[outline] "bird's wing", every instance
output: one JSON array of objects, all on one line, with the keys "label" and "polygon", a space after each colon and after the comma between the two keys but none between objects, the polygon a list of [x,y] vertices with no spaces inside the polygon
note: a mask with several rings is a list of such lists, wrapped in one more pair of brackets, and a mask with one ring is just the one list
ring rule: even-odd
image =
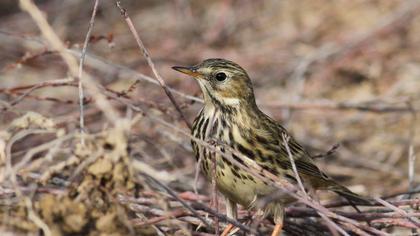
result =
[{"label": "bird's wing", "polygon": [[[304,149],[299,143],[290,136],[288,136],[289,138],[288,142],[285,144],[283,139],[280,145],[278,158],[280,158],[280,162],[283,162],[292,172],[292,165],[289,155],[291,155],[295,164],[297,170],[299,174],[310,176],[322,179],[329,179],[329,177],[324,173],[315,165],[314,161],[308,153]],[[289,147],[290,153],[287,150],[286,145]],[[282,131],[285,132],[287,131]]]},{"label": "bird's wing", "polygon": [[[277,167],[282,169],[283,173],[286,171],[286,175],[293,177],[295,176],[290,159],[291,155],[299,175],[299,176],[311,183],[311,186],[317,189],[323,189],[333,191],[353,202],[366,204],[370,204],[370,199],[358,195],[348,189],[335,181],[319,169],[315,164],[314,160],[296,140],[289,134],[285,128],[267,116],[265,123],[269,125],[263,127],[257,132],[267,137],[272,137],[272,140],[279,140],[273,148],[274,141],[270,144],[272,145],[269,149],[271,153],[259,159],[268,159],[272,157],[276,157]],[[284,134],[288,137],[288,141],[285,145]],[[287,150],[286,145],[289,147],[290,153]],[[264,167],[264,161],[260,164]]]},{"label": "bird's wing", "polygon": [[287,137],[286,142],[288,138],[287,147],[288,145],[289,149],[297,170],[299,174],[309,178],[315,180],[322,182],[326,181],[328,182],[331,178],[321,171],[315,164],[314,160],[306,150],[289,134],[287,130],[275,121],[266,115],[266,124],[271,124],[267,127],[263,127],[268,136],[275,137],[279,140],[279,145],[277,145],[277,150],[272,150],[276,152],[275,156],[281,167],[286,167],[288,174],[294,176],[293,170],[288,151],[284,142],[285,140],[284,135]]}]

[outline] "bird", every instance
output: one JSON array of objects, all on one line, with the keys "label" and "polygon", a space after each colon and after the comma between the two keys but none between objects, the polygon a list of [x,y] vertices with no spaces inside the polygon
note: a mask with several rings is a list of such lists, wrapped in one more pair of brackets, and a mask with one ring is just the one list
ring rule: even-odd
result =
[{"label": "bird", "polygon": [[[173,69],[194,78],[198,83],[204,97],[204,105],[193,122],[191,134],[194,138],[207,142],[215,139],[236,152],[230,152],[223,146],[218,149],[225,155],[229,155],[239,163],[247,164],[235,153],[239,153],[253,160],[261,168],[284,180],[293,184],[297,184],[289,154],[286,149],[286,144],[282,141],[285,136],[290,137],[287,143],[297,171],[304,185],[316,190],[330,190],[353,202],[368,202],[366,198],[354,193],[334,180],[316,166],[314,159],[289,133],[281,124],[264,113],[257,106],[251,80],[246,71],[239,65],[229,60],[218,58],[209,58],[194,66],[172,66]],[[271,216],[275,224],[272,236],[277,236],[282,232],[285,206],[296,200],[286,195],[263,206],[255,203],[274,193],[276,188],[226,159],[220,152],[213,152],[192,139],[191,142],[193,151],[197,160],[201,160],[201,169],[209,181],[215,180],[217,190],[225,197],[226,213],[227,217],[237,219],[237,204],[246,208],[260,211],[264,217]],[[231,225],[224,230],[225,235],[233,226]],[[215,171],[211,170],[213,163],[216,163]]]}]

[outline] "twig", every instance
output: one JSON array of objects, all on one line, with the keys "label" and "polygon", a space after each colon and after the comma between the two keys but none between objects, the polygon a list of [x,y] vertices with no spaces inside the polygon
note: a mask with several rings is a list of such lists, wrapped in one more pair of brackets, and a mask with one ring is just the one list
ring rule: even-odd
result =
[{"label": "twig", "polygon": [[[390,225],[402,227],[406,228],[410,228],[414,230],[417,230],[419,227],[415,224],[407,220],[403,219],[398,219],[387,218],[383,219],[376,219],[372,221],[372,223],[377,224],[383,224],[388,226]],[[417,234],[413,234],[411,235],[415,235]]]},{"label": "twig", "polygon": [[50,131],[42,129],[24,129],[15,134],[9,141],[6,146],[6,150],[5,148],[6,154],[6,170],[3,176],[0,175],[0,182],[2,182],[8,178],[10,177],[10,179],[14,187],[17,188],[17,179],[15,170],[12,166],[12,162],[11,155],[12,147],[15,142],[29,135],[34,134],[42,134],[56,132],[54,131]]},{"label": "twig", "polygon": [[26,208],[28,212],[28,217],[33,223],[39,227],[46,236],[51,236],[53,235],[49,227],[36,213],[33,208],[33,206],[32,201],[28,198],[30,197],[24,197],[24,202],[26,206]]},{"label": "twig", "polygon": [[[175,211],[169,213],[169,214],[159,209],[153,208],[147,206],[136,204],[129,204],[131,209],[136,212],[147,212],[159,216],[154,218],[150,219],[150,221],[159,221],[170,218],[174,215],[180,215],[180,217],[186,216],[190,216],[191,214],[184,212],[175,210]],[[211,208],[205,205],[195,201],[192,201],[191,206],[202,213],[208,213],[214,216],[222,221],[230,223],[236,226],[241,229],[245,232],[254,233],[254,234],[257,232],[250,230],[252,229],[242,224],[236,220],[228,218],[228,217],[215,211]],[[149,221],[144,221],[134,220],[135,224],[145,225],[145,223],[149,223]],[[196,220],[195,225],[202,222]],[[211,224],[212,223],[210,218],[209,220]]]},{"label": "twig", "polygon": [[85,146],[85,137],[84,137],[86,130],[85,132],[84,123],[84,104],[83,79],[82,79],[84,60],[85,62],[85,57],[91,33],[93,28],[99,0],[95,0],[93,9],[91,17],[89,24],[88,30],[86,34],[85,39],[83,46],[79,64],[78,76],[79,82],[78,80],[79,99],[80,113],[80,117],[79,121],[81,138],[81,144]]},{"label": "twig", "polygon": [[298,171],[297,172],[297,168],[288,144],[290,138],[287,134],[283,133],[282,132],[282,137],[283,145],[285,146],[288,156],[290,162],[296,179],[301,190],[304,194],[304,195],[308,196],[304,187]]},{"label": "twig", "polygon": [[73,80],[72,78],[66,78],[64,79],[60,79],[45,81],[34,85],[24,86],[20,86],[15,88],[7,89],[0,89],[0,92],[5,92],[7,93],[12,91],[26,89],[30,89],[23,93],[17,98],[10,102],[10,106],[14,106],[20,102],[27,96],[31,94],[34,91],[40,88],[49,86],[66,85],[74,81]]},{"label": "twig", "polygon": [[181,217],[184,216],[190,215],[190,214],[181,209],[178,209],[174,211],[167,214],[163,216],[159,216],[157,217],[151,218],[145,221],[137,220],[139,219],[133,220],[133,223],[137,226],[145,226],[155,224],[168,219]]},{"label": "twig", "polygon": [[327,216],[338,220],[342,221],[345,226],[354,232],[360,235],[369,235],[359,229],[363,229],[375,234],[380,235],[389,235],[386,233],[371,227],[363,225],[356,221],[343,216],[341,216],[333,212],[328,210],[328,209],[316,202],[308,198],[298,197],[300,196],[295,193],[289,193],[289,194],[298,199],[305,204],[315,209],[316,211],[321,212]]},{"label": "twig", "polygon": [[[56,147],[60,146],[63,142],[69,139],[74,137],[74,133],[70,133],[61,137],[59,137],[49,142],[33,147],[29,150],[25,152],[25,154],[21,160],[17,163],[14,165],[13,170],[17,174],[21,168],[22,169],[32,158],[34,156],[37,154],[46,150],[52,150]],[[48,158],[44,158],[42,159],[46,159]]]},{"label": "twig", "polygon": [[336,144],[334,144],[327,152],[312,156],[310,156],[314,159],[323,158],[330,156],[336,152],[336,150],[341,146],[338,143]]},{"label": "twig", "polygon": [[[357,212],[353,212],[333,211],[334,213],[356,220],[371,220],[383,218],[407,218],[398,213],[397,213],[390,209],[388,211],[388,208],[386,212],[363,212],[359,213]],[[319,216],[317,212],[314,210],[309,208],[297,207],[289,207],[286,212],[286,216],[296,218],[311,217],[315,217]],[[416,213],[407,213],[407,216],[412,217],[420,217],[420,213],[414,212]]]},{"label": "twig", "polygon": [[391,209],[402,216],[406,217],[418,227],[420,228],[420,221],[416,218],[408,216],[408,213],[401,209],[397,207],[378,197],[377,197],[373,199],[375,199],[375,200],[386,207],[389,207],[387,208]]},{"label": "twig", "polygon": [[36,59],[40,57],[57,53],[57,51],[45,49],[45,48],[39,52],[34,54],[32,53],[27,53],[19,59],[12,63],[8,64],[5,66],[0,70],[1,72],[5,72],[8,70],[13,69],[28,62]]},{"label": "twig", "polygon": [[361,112],[382,113],[393,113],[397,112],[404,113],[414,112],[416,113],[420,111],[420,110],[415,108],[411,109],[406,106],[397,106],[375,100],[358,103],[344,102],[337,102],[329,100],[322,100],[318,101],[307,101],[288,103],[264,103],[260,105],[270,108],[278,108],[297,109],[302,110],[313,109],[320,110],[318,109],[333,110],[356,110]]},{"label": "twig", "polygon": [[204,218],[199,215],[194,208],[193,208],[183,200],[179,198],[175,192],[167,186],[151,176],[142,173],[139,174],[149,179],[157,185],[164,189],[166,192],[174,198],[176,199],[187,209],[199,219],[208,227],[211,228],[211,227]]},{"label": "twig", "polygon": [[160,75],[155,66],[153,62],[147,49],[146,49],[137,32],[134,25],[131,20],[127,12],[127,10],[122,7],[120,1],[117,1],[116,4],[125,20],[138,45],[143,55],[146,59],[148,64],[151,68],[155,77],[176,109],[185,123],[190,130],[192,127],[190,123],[187,119],[182,111],[178,105],[170,90],[168,88],[165,82]]},{"label": "twig", "polygon": [[[7,144],[5,152],[6,158],[6,173],[4,174],[4,178],[7,178],[10,174],[10,179],[14,190],[17,196],[23,199],[24,203],[28,212],[28,218],[36,225],[42,230],[45,235],[50,236],[52,235],[51,231],[47,224],[39,218],[33,209],[33,205],[31,200],[26,196],[24,196],[17,182],[17,178],[16,173],[12,167],[11,152],[12,147],[15,142],[31,134],[47,133],[52,131],[50,131],[39,129],[32,129],[24,130],[20,131],[11,138]],[[2,176],[0,177],[0,182],[4,182],[1,178]]]},{"label": "twig", "polygon": [[[282,133],[283,145],[285,146],[294,174],[300,188],[303,194],[306,198],[310,198],[310,197],[305,190],[304,186],[301,179],[291,152],[288,143],[291,137],[286,134],[287,133]],[[349,236],[345,230],[340,227],[325,215],[319,212],[317,213],[324,219],[327,224],[328,227],[333,235],[338,235],[337,231],[341,233],[343,235]]]},{"label": "twig", "polygon": [[[402,206],[420,204],[420,199],[405,199],[407,200],[403,200],[389,201],[388,202],[395,206]],[[345,206],[349,206],[349,205],[348,201],[335,201],[337,202],[326,203],[324,206],[328,208],[333,208]],[[395,194],[390,197],[393,197],[406,194],[412,194],[420,192],[420,189],[419,191],[411,192],[407,192]],[[383,204],[372,202],[373,203],[368,203],[370,204],[365,206],[383,206]],[[389,197],[382,197],[385,198],[391,198]],[[359,205],[363,206],[364,205],[358,204]]]},{"label": "twig", "polygon": [[[72,100],[59,99],[59,98],[44,96],[32,95],[28,93],[22,92],[14,92],[6,91],[3,93],[8,94],[9,94],[13,96],[19,96],[24,95],[22,98],[22,99],[29,98],[39,101],[47,101],[59,103],[68,104],[73,104],[77,103]],[[14,107],[9,105],[2,108],[3,111],[9,110]],[[62,85],[65,86],[73,86],[71,83],[67,85]],[[24,100],[19,100],[18,103],[13,104],[15,105],[19,103]],[[76,82],[75,84],[74,82],[74,86],[77,86]]]},{"label": "twig", "polygon": [[249,227],[242,224],[236,220],[230,218],[223,214],[221,214],[214,210],[210,208],[203,204],[197,202],[193,202],[191,205],[195,208],[200,209],[211,214],[211,215],[215,216],[224,222],[227,222],[237,227],[246,232],[253,233],[251,234],[256,234],[257,232]]},{"label": "twig", "polygon": [[[47,21],[43,14],[37,6],[30,0],[20,0],[20,7],[30,15],[41,31],[43,35],[46,39],[52,46],[53,50],[57,50],[69,69],[69,71],[73,77],[78,77],[78,64],[75,58],[68,53],[63,42],[59,38]],[[94,98],[97,105],[103,112],[106,117],[115,125],[119,119],[119,115],[108,102],[104,96],[100,93],[95,83],[89,74],[85,73],[84,83],[91,93]]]},{"label": "twig", "polygon": [[[114,63],[107,60],[96,55],[91,54],[87,53],[86,56],[87,60],[86,63],[90,66],[105,72],[111,73],[115,73],[115,71],[122,71],[129,74],[135,76],[137,80],[144,81],[155,85],[160,86],[160,84],[157,80],[153,78],[138,72],[126,66]],[[165,87],[172,93],[178,96],[193,102],[203,103],[202,99],[182,92],[168,86]],[[81,53],[78,49],[68,49],[68,52],[79,57]]]}]

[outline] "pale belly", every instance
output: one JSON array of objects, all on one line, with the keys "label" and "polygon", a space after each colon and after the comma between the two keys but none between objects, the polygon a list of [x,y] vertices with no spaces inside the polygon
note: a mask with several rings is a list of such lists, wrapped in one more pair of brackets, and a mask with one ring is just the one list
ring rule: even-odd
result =
[{"label": "pale belly", "polygon": [[[216,184],[219,191],[228,198],[233,201],[247,208],[251,207],[252,203],[257,199],[261,197],[265,196],[275,191],[274,188],[264,183],[259,179],[241,169],[236,167],[232,164],[224,162],[225,163],[221,163],[222,158],[218,155],[218,163],[216,169]],[[204,171],[205,174],[210,181],[214,175],[214,170],[212,170],[212,163],[207,163],[209,171]]]}]

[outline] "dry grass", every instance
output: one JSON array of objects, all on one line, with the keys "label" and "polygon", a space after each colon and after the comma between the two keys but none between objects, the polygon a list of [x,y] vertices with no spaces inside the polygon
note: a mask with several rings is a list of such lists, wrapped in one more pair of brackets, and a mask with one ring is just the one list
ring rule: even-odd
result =
[{"label": "dry grass", "polygon": [[[266,175],[281,188],[300,200],[287,208],[285,231],[291,235],[417,235],[420,220],[418,192],[420,179],[416,171],[420,165],[416,159],[420,145],[418,130],[420,105],[420,4],[416,1],[266,1],[262,2],[225,0],[208,2],[180,0],[172,1],[122,1],[120,10],[113,1],[40,1],[34,6],[30,1],[22,0],[20,7],[16,1],[2,1],[0,9],[0,46],[2,53],[0,60],[0,229],[3,234],[37,234],[40,230],[46,235],[85,234],[144,235],[206,235],[216,233],[218,221],[221,228],[227,220],[241,228],[241,232],[267,233],[273,226],[269,220],[249,222],[253,213],[241,209],[238,222],[225,219],[221,200],[218,212],[211,202],[212,186],[201,177],[195,180],[196,163],[191,152],[188,126],[202,104],[198,86],[191,80],[178,78],[170,66],[192,64],[209,57],[228,58],[242,65],[252,77],[258,102],[263,110],[284,124],[313,155],[324,153],[337,143],[341,146],[330,155],[317,161],[324,170],[354,191],[377,199],[376,206],[361,206],[359,213],[330,193],[319,192],[320,204],[294,187],[285,185],[274,176]],[[200,143],[215,151],[214,144]],[[257,171],[251,164],[250,173]],[[98,11],[93,14],[96,2]]]}]

